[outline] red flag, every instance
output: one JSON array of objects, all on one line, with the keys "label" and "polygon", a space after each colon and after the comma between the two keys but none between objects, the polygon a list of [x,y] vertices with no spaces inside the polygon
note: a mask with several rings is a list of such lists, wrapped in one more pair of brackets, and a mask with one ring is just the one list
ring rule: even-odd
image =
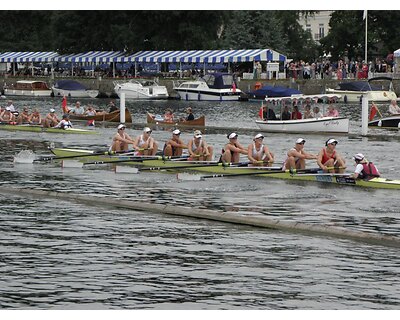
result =
[{"label": "red flag", "polygon": [[263,116],[264,106],[262,105],[259,110],[259,113],[258,114],[261,119],[263,119]]},{"label": "red flag", "polygon": [[375,104],[372,104],[371,111],[370,109],[369,121],[372,121],[376,114],[378,110]]},{"label": "red flag", "polygon": [[64,96],[62,102],[62,109],[64,114],[67,114],[69,112],[69,108],[67,106],[67,101],[66,96]]},{"label": "red flag", "polygon": [[236,92],[236,85],[234,81],[232,84],[232,90],[235,94]]}]

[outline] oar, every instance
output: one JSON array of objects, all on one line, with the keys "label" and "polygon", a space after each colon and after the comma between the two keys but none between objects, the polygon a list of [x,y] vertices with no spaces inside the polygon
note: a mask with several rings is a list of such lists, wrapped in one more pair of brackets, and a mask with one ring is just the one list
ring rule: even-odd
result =
[{"label": "oar", "polygon": [[172,157],[168,156],[134,156],[132,157],[128,157],[125,159],[114,160],[108,161],[98,161],[88,162],[84,163],[84,165],[111,164],[117,163],[132,162],[130,161],[140,162],[148,160],[162,160],[164,161],[176,158],[182,158],[173,156]]},{"label": "oar", "polygon": [[286,173],[290,173],[294,175],[298,173],[316,173],[322,169],[318,168],[302,169],[285,170],[283,171],[279,168],[274,167],[268,170],[266,169],[255,172],[254,171],[258,167],[251,167],[252,172],[225,174],[198,175],[186,174],[182,173],[177,175],[178,180],[186,180],[199,181],[204,180],[210,178],[231,177],[240,176],[248,176],[265,174]]},{"label": "oar", "polygon": [[58,157],[57,156],[53,156],[41,157],[43,158],[32,160],[35,162],[46,161],[59,160],[76,158],[93,156],[108,155],[122,154],[131,153],[136,151],[138,150],[128,150],[124,151],[102,151],[90,153],[74,155]]}]

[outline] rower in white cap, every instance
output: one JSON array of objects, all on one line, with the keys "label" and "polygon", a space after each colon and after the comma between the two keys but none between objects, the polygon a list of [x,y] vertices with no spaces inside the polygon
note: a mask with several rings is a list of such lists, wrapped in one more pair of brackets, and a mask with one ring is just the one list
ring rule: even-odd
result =
[{"label": "rower in white cap", "polygon": [[188,151],[191,159],[195,160],[204,161],[211,161],[213,156],[213,147],[208,145],[206,141],[203,137],[202,132],[199,130],[195,130],[194,133],[193,138],[189,141],[188,146]]},{"label": "rower in white cap", "polygon": [[172,138],[165,143],[163,152],[165,156],[182,156],[183,150],[188,148],[186,144],[184,144],[184,143],[180,137],[181,132],[179,129],[175,129],[172,133]]},{"label": "rower in white cap", "polygon": [[158,144],[152,136],[151,138],[152,130],[152,129],[148,127],[145,127],[142,134],[137,137],[133,145],[134,149],[138,149],[138,155],[150,155],[154,156],[157,153],[158,149]]},{"label": "rower in white cap", "polygon": [[244,148],[238,141],[238,134],[234,132],[231,133],[226,136],[229,140],[229,142],[225,145],[223,151],[222,149],[221,161],[227,163],[238,163],[240,159],[240,154],[244,154],[247,155],[248,153],[247,149]]},{"label": "rower in white cap", "polygon": [[319,156],[309,153],[307,153],[304,149],[304,145],[306,141],[306,140],[302,138],[298,138],[295,143],[295,146],[287,152],[287,157],[283,165],[283,170],[304,169],[305,169],[306,165],[306,161],[305,160],[317,159],[318,157]]},{"label": "rower in white cap", "polygon": [[274,156],[272,152],[271,153],[267,145],[263,144],[264,137],[261,133],[257,133],[253,139],[253,143],[249,144],[249,145],[247,149],[247,153],[249,161],[255,166],[270,166],[273,164],[274,160]]},{"label": "rower in white cap", "polygon": [[111,147],[111,151],[127,151],[128,149],[129,144],[134,144],[134,140],[125,132],[126,126],[123,124],[119,124],[117,128],[117,133],[114,135]]},{"label": "rower in white cap", "polygon": [[[343,173],[345,168],[345,161],[335,149],[338,142],[335,138],[329,138],[325,143],[325,148],[321,149],[318,155],[317,162],[318,166],[325,172],[336,173],[334,172]],[[327,169],[331,167],[333,169]]]}]

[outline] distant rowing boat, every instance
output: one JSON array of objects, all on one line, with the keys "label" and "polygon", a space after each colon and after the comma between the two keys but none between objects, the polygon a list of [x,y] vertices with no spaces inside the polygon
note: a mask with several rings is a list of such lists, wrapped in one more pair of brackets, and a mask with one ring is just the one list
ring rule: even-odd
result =
[{"label": "distant rowing boat", "polygon": [[58,128],[45,128],[41,126],[37,125],[18,125],[0,124],[0,130],[16,131],[20,131],[44,133],[48,133],[69,134],[97,134],[97,132],[92,130],[88,130],[75,128],[64,129]]},{"label": "distant rowing boat", "polygon": [[193,120],[185,121],[187,120],[180,121],[180,120],[172,122],[165,122],[162,118],[158,118],[157,115],[152,114],[148,112],[147,113],[147,123],[150,124],[156,124],[166,126],[178,126],[199,127],[204,127],[205,125],[205,117],[204,115],[200,117]]},{"label": "distant rowing boat", "polygon": [[[400,180],[394,180],[382,178],[376,178],[369,180],[353,179],[347,174],[335,174],[316,172],[313,169],[308,172],[295,173],[285,172],[276,169],[272,169],[255,167],[225,166],[219,163],[205,163],[202,165],[197,162],[178,161],[164,160],[160,158],[156,158],[146,159],[146,157],[133,159],[130,162],[130,156],[126,155],[112,156],[114,155],[90,155],[95,153],[94,151],[78,149],[55,148],[50,150],[58,157],[66,157],[75,155],[80,156],[79,161],[98,161],[113,162],[122,161],[128,165],[148,167],[157,167],[161,169],[164,167],[177,170],[181,168],[185,170],[211,174],[222,174],[227,177],[231,174],[238,175],[255,175],[263,177],[295,181],[310,181],[340,185],[357,186],[382,189],[400,189]],[[86,153],[88,157],[81,157]]]},{"label": "distant rowing boat", "polygon": [[[118,110],[108,113],[100,113],[93,116],[82,115],[78,115],[71,113],[69,114],[71,120],[87,120],[85,121],[94,120],[100,122],[100,121],[115,122],[120,122],[120,110]],[[125,122],[130,123],[132,123],[132,118],[131,114],[128,109],[125,109]]]}]

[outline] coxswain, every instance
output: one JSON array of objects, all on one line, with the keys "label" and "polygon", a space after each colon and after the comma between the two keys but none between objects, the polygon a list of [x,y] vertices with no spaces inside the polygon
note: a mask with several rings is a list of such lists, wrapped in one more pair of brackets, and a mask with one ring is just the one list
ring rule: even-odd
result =
[{"label": "coxswain", "polygon": [[247,155],[248,153],[247,149],[242,146],[238,141],[238,134],[234,132],[231,133],[226,136],[229,140],[229,141],[224,147],[222,151],[221,161],[227,163],[238,163],[240,158],[240,154],[242,154]]},{"label": "coxswain", "polygon": [[321,149],[318,155],[317,162],[318,166],[325,172],[336,173],[334,172],[342,173],[344,172],[345,160],[340,156],[336,150],[336,146],[338,143],[337,139],[331,138],[325,142],[325,148]]},{"label": "coxswain", "polygon": [[135,141],[125,132],[126,126],[123,124],[119,124],[117,128],[117,133],[114,135],[111,147],[111,151],[128,151],[128,147],[130,143],[131,144],[134,145]]},{"label": "coxswain", "polygon": [[152,129],[148,127],[145,127],[142,134],[137,137],[134,142],[133,147],[134,149],[138,150],[138,155],[149,155],[153,156],[157,154],[158,148],[158,144],[152,136],[151,138],[152,130]]},{"label": "coxswain", "polygon": [[248,158],[252,165],[257,166],[270,166],[272,165],[274,161],[274,157],[273,153],[269,151],[269,149],[267,145],[263,144],[264,136],[260,133],[259,133],[254,136],[253,141],[248,147],[247,152]]},{"label": "coxswain", "polygon": [[69,115],[68,114],[64,114],[62,117],[62,120],[53,128],[68,129],[72,128],[72,124],[69,119]]},{"label": "coxswain", "polygon": [[362,153],[358,153],[353,156],[353,158],[356,163],[356,167],[354,172],[352,176],[355,179],[360,179],[369,180],[373,178],[380,177],[380,174],[377,168],[373,163],[368,161]]},{"label": "coxswain", "polygon": [[295,146],[287,152],[287,157],[283,165],[283,170],[305,169],[306,165],[306,161],[305,160],[317,159],[318,157],[319,156],[309,153],[307,153],[304,149],[304,145],[306,141],[306,140],[302,138],[298,138],[295,143]]},{"label": "coxswain", "polygon": [[181,133],[182,132],[178,129],[174,129],[176,130],[173,130],[171,139],[166,142],[164,146],[163,152],[165,156],[182,156],[183,150],[188,148],[188,146],[184,143],[180,137]]},{"label": "coxswain", "polygon": [[188,146],[188,151],[190,156],[190,160],[207,161],[211,161],[213,156],[213,147],[208,145],[206,141],[203,137],[202,132],[199,130],[195,130],[194,133],[193,138],[189,141]]}]

